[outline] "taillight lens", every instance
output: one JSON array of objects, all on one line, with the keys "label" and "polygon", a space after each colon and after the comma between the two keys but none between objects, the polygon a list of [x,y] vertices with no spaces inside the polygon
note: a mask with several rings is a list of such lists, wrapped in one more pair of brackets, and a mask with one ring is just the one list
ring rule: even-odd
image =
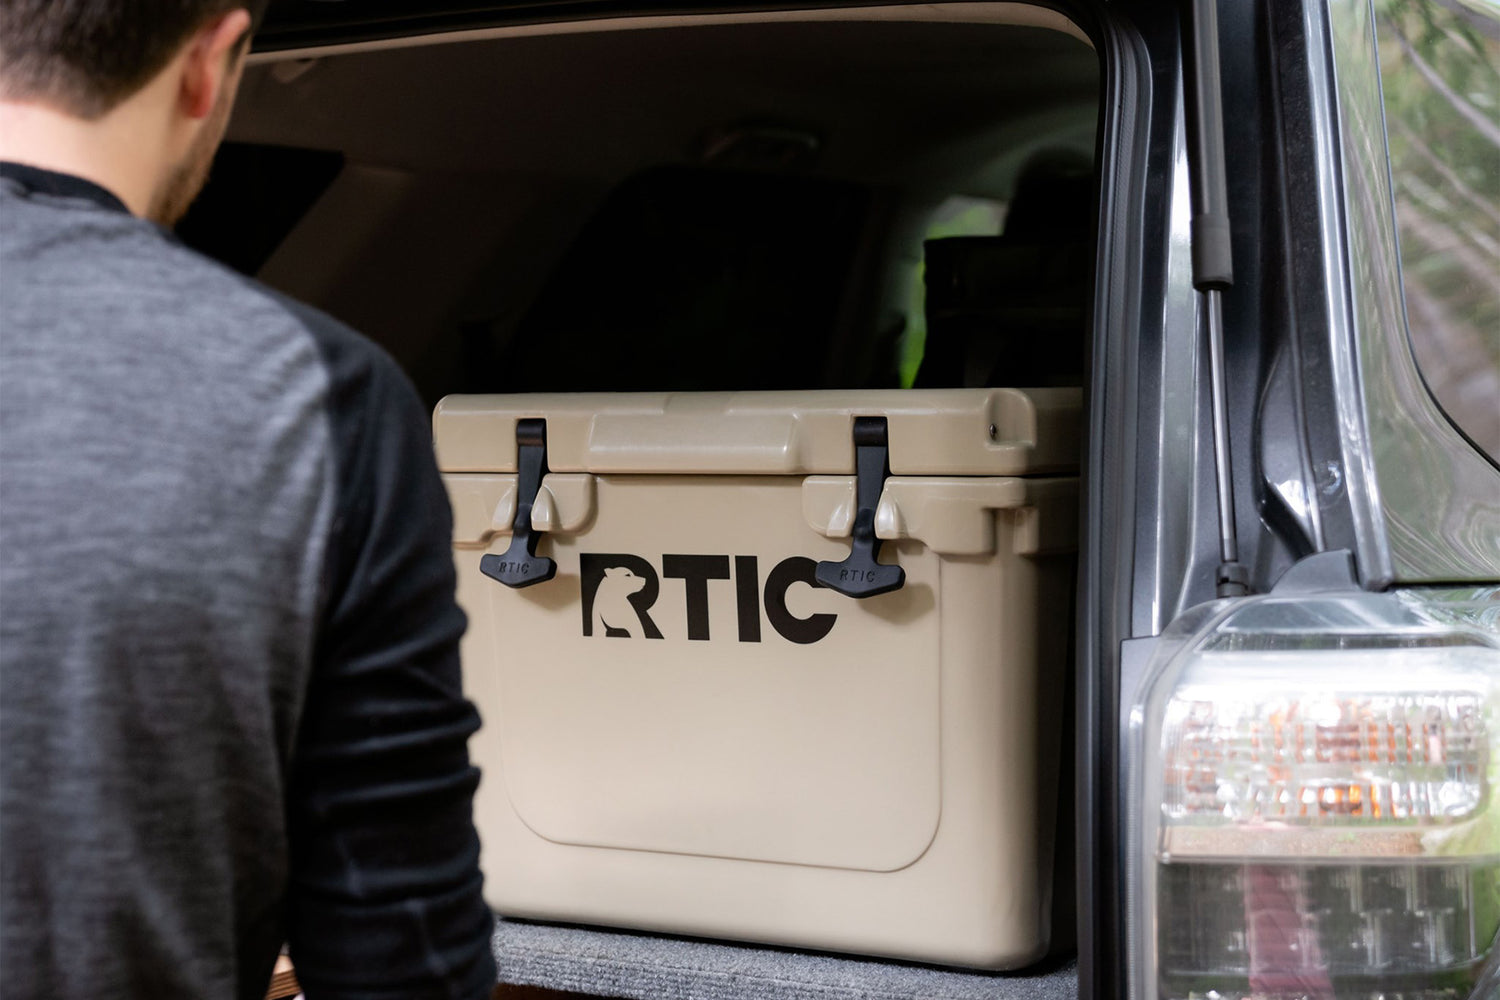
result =
[{"label": "taillight lens", "polygon": [[1131,792],[1132,828],[1141,832],[1132,852],[1134,997],[1180,1000],[1465,1000],[1488,975],[1500,926],[1500,807],[1493,794],[1500,772],[1500,642],[1485,626],[1485,615],[1428,615],[1421,603],[1382,594],[1335,598],[1261,598],[1242,603],[1174,647],[1131,718],[1137,758]]}]

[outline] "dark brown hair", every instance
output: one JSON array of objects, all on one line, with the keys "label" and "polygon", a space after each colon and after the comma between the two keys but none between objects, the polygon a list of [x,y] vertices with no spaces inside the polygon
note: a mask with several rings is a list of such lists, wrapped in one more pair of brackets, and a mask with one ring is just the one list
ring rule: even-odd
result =
[{"label": "dark brown hair", "polygon": [[152,79],[193,32],[214,17],[242,7],[257,19],[269,0],[0,0],[0,98],[44,101],[87,119],[99,118]]}]

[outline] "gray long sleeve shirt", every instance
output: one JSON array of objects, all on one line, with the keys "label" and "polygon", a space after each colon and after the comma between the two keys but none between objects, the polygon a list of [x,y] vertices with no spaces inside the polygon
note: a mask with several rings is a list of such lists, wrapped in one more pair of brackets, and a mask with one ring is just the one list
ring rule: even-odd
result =
[{"label": "gray long sleeve shirt", "polygon": [[461,693],[448,505],[434,467],[425,414],[409,384],[384,353],[323,315],[285,300],[190,251],[93,183],[8,163],[0,167],[0,968],[7,998],[262,997],[279,944],[288,939],[308,997],[485,997],[495,982],[469,802],[478,779],[465,750],[479,719]]}]

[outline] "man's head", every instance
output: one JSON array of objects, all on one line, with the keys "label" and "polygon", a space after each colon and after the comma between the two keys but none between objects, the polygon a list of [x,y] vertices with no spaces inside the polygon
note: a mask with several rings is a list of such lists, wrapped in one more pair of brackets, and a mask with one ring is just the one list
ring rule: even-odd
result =
[{"label": "man's head", "polygon": [[[169,226],[180,216],[202,185],[228,119],[253,21],[268,0],[0,0],[0,103],[31,111],[23,127],[8,129],[20,137],[15,144],[7,140],[5,156],[48,161],[47,147],[49,130],[67,158],[90,135],[98,136],[102,160],[89,178],[130,188],[134,178],[108,176],[116,166],[131,166],[133,174],[150,173],[133,186],[151,186],[131,207]],[[39,120],[55,126],[38,134],[32,126]],[[131,132],[142,149],[124,149]],[[67,167],[68,163],[38,162],[41,166]]]}]

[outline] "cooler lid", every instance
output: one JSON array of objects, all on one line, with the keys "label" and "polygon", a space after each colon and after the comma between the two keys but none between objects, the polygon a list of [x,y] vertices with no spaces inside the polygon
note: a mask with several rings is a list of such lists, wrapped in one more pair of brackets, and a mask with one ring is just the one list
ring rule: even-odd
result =
[{"label": "cooler lid", "polygon": [[552,472],[775,475],[854,474],[853,422],[856,417],[886,417],[888,425],[889,468],[892,475],[1010,476],[1074,471],[1078,465],[1082,392],[1079,388],[981,389],[851,390],[726,393],[645,393],[458,395],[442,399],[434,414],[434,432],[439,468],[445,472],[516,472],[518,420],[546,419],[546,466]]}]

